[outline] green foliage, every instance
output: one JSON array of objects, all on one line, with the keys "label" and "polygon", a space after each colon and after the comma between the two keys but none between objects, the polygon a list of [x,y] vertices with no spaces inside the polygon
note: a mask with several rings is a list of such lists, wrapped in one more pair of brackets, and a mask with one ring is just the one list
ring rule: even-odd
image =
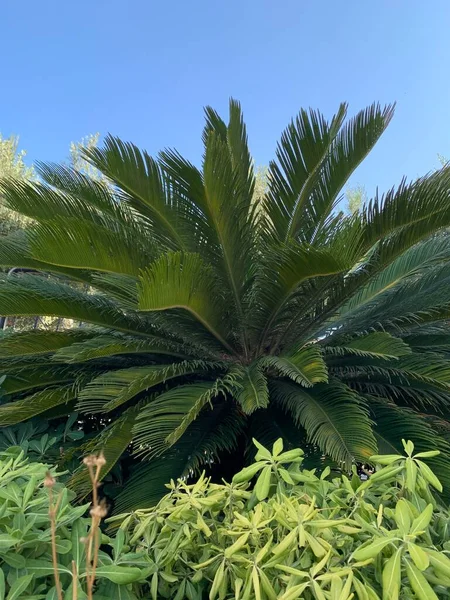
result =
[{"label": "green foliage", "polygon": [[346,189],[346,195],[347,209],[350,214],[354,214],[363,208],[368,199],[366,190],[365,190],[364,186],[359,185]]},{"label": "green foliage", "polygon": [[[56,598],[52,557],[51,532],[49,514],[49,490],[43,485],[49,469],[47,465],[28,461],[20,448],[16,447],[0,453],[0,599],[44,600]],[[86,545],[83,540],[87,536],[90,520],[85,517],[88,506],[77,506],[73,503],[75,494],[57,482],[51,490],[57,506],[55,519],[56,523],[56,547],[58,558],[58,569],[66,600],[72,600],[73,568],[75,564],[79,580],[79,592],[77,598],[81,600],[87,596],[83,591],[86,561],[85,557]],[[139,554],[127,551],[123,542],[123,535],[119,534],[113,539],[103,536],[99,557],[95,599],[118,598],[133,600],[137,598],[131,588],[133,583],[144,578],[145,572],[141,567],[148,567],[148,561],[142,559]],[[58,474],[51,468],[50,473],[54,477]]]},{"label": "green foliage", "polygon": [[427,600],[450,597],[450,513],[435,500],[434,491],[442,489],[440,483],[425,461],[437,454],[433,451],[415,454],[412,442],[404,443],[405,455],[384,455],[371,457],[378,468],[367,481],[361,481],[354,471],[351,477],[334,473],[327,467],[321,474],[302,468],[303,452],[297,449],[284,451],[282,439],[277,439],[271,451],[255,441],[257,451],[255,462],[235,475],[231,483],[215,484],[203,475],[193,485],[181,480],[171,483],[169,492],[156,507],[111,519],[129,544],[137,547],[146,555],[149,565],[144,596],[152,599],[191,600],[216,599],[293,600],[297,598],[308,600],[366,600],[412,598]]},{"label": "green foliage", "polygon": [[[370,458],[377,467],[368,480],[362,482],[355,469],[349,477],[326,468],[321,473],[303,468],[304,452],[298,449],[285,450],[281,439],[276,440],[271,451],[256,441],[255,461],[233,476],[231,483],[214,484],[204,474],[192,485],[181,479],[168,485],[169,493],[154,507],[110,518],[111,530],[99,539],[94,600],[142,598],[180,600],[249,599],[262,600],[300,598],[307,600],[398,599],[416,597],[420,600],[449,597],[450,567],[450,514],[434,494],[443,488],[427,463],[436,456],[436,450],[416,453],[412,442],[403,442],[405,454],[379,455]],[[30,462],[18,446],[0,452],[0,599],[44,600],[57,598],[52,553],[51,507],[56,505],[55,519],[57,566],[65,600],[73,600],[73,585],[77,580],[78,600],[85,599],[86,547],[91,520],[87,516],[87,506],[74,505],[75,494],[58,482],[58,472],[39,462]]]},{"label": "green foliage", "polygon": [[93,180],[101,178],[101,174],[85,159],[83,154],[85,150],[91,150],[97,147],[100,139],[100,135],[97,131],[97,133],[89,135],[83,138],[78,142],[71,142],[70,147],[70,162],[74,169],[86,175]]},{"label": "green foliage", "polygon": [[[336,210],[349,178],[380,137],[392,118],[393,107],[374,104],[347,120],[344,104],[330,121],[317,111],[301,111],[285,130],[263,180],[255,177],[241,107],[231,100],[228,123],[207,107],[203,162],[198,168],[171,149],[155,158],[118,138],[108,137],[101,148],[91,139],[72,166],[38,165],[39,181],[10,180],[1,182],[1,192],[7,207],[34,221],[22,236],[5,236],[0,243],[0,268],[32,268],[32,273],[15,273],[0,280],[0,316],[62,319],[60,331],[35,331],[33,336],[19,332],[0,338],[0,372],[5,375],[0,427],[78,410],[81,420],[98,436],[88,442],[91,448],[103,447],[111,468],[117,465],[130,476],[115,500],[121,511],[155,502],[169,477],[190,477],[204,467],[219,480],[244,466],[252,453],[251,438],[259,431],[268,444],[282,435],[291,448],[307,442],[339,469],[346,469],[379,451],[395,452],[402,437],[412,439],[418,448],[442,451],[431,463],[449,492],[450,424],[450,337],[447,330],[450,311],[450,245],[446,229],[450,224],[450,166],[365,202],[355,216]],[[76,473],[71,483],[83,496],[85,484]],[[63,329],[76,322],[83,323],[76,336]]]},{"label": "green foliage", "polygon": [[83,439],[85,435],[76,422],[78,417],[78,413],[73,413],[69,418],[58,424],[46,422],[42,420],[29,421],[16,425],[3,428],[0,432],[0,451],[5,451],[11,447],[18,446],[31,461],[47,461],[55,464],[66,456],[78,441]]},{"label": "green foliage", "polygon": [[[24,150],[18,150],[19,138],[13,135],[8,138],[4,138],[0,133],[0,178],[12,178],[32,180],[35,176],[33,167],[27,167],[24,161],[26,154]],[[10,210],[0,200],[0,235],[5,235],[23,227],[28,223],[28,219],[15,212]]]}]

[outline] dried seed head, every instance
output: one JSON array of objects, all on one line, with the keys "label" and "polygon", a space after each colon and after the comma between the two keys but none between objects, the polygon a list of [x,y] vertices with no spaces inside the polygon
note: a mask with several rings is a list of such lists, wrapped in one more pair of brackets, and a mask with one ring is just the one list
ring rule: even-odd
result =
[{"label": "dried seed head", "polygon": [[56,481],[54,477],[52,476],[50,472],[47,472],[44,481],[44,486],[48,488],[52,488],[55,485]]},{"label": "dried seed head", "polygon": [[94,466],[96,463],[96,456],[94,455],[88,455],[83,459],[83,463],[87,466]]},{"label": "dried seed head", "polygon": [[96,465],[101,467],[105,465],[106,464],[106,460],[104,455],[102,451],[96,458]]},{"label": "dried seed head", "polygon": [[89,467],[90,466],[97,466],[101,467],[106,464],[106,460],[103,453],[100,453],[98,456],[93,454],[87,456],[83,459],[83,463]]},{"label": "dried seed head", "polygon": [[101,519],[107,516],[107,510],[106,505],[103,500],[101,503],[97,505],[92,507],[90,511],[90,515],[97,518]]}]

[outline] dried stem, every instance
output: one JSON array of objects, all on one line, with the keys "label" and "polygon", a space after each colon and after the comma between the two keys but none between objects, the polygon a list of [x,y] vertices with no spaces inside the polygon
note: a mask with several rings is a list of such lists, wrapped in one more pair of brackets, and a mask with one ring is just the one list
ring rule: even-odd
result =
[{"label": "dried stem", "polygon": [[86,539],[86,568],[87,596],[88,600],[92,600],[95,581],[95,577],[98,560],[99,547],[100,535],[99,537],[101,520],[106,516],[107,512],[105,506],[98,498],[98,488],[100,484],[100,480],[101,468],[106,462],[104,457],[101,453],[99,456],[92,455],[85,458],[83,462],[87,466],[92,485],[93,499],[90,512],[91,518],[91,525],[89,533]]},{"label": "dried stem", "polygon": [[[86,544],[86,577],[87,599],[92,600],[99,554],[100,538],[100,527],[102,519],[106,516],[107,512],[104,502],[99,500],[98,491],[102,466],[107,462],[101,453],[99,456],[92,455],[85,458],[83,462],[87,466],[92,486],[93,499],[90,511],[91,519],[91,524],[88,536],[83,540]],[[52,561],[57,595],[57,600],[63,600],[63,594],[59,575],[57,555],[56,537],[57,521],[57,514],[62,496],[61,492],[55,504],[54,499],[53,488],[56,482],[53,476],[48,472],[43,485],[48,488],[49,498],[49,515],[51,530]],[[72,560],[72,578],[73,584],[72,600],[77,600],[79,577],[76,563]]]},{"label": "dried stem", "polygon": [[78,600],[78,578],[77,567],[76,563],[73,559],[72,562],[72,600]]},{"label": "dried stem", "polygon": [[61,499],[61,494],[60,494],[55,505],[54,502],[53,488],[55,484],[55,480],[52,475],[48,472],[45,479],[44,484],[48,489],[49,497],[49,510],[48,512],[50,521],[51,531],[52,561],[54,574],[55,584],[58,600],[63,600],[63,596],[58,567],[56,541],[56,517]]}]

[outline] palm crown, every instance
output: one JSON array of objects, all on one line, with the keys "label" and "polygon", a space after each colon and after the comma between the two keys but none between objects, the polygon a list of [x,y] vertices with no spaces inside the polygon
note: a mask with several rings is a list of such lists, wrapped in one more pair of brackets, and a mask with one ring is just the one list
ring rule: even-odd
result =
[{"label": "palm crown", "polygon": [[154,502],[167,480],[228,457],[244,455],[252,436],[266,443],[281,436],[294,446],[306,442],[343,467],[366,460],[378,450],[396,449],[404,436],[418,445],[444,450],[434,465],[443,477],[449,453],[447,416],[450,396],[450,336],[447,323],[450,309],[450,245],[444,229],[450,224],[450,172],[447,168],[375,198],[356,215],[348,216],[337,209],[344,183],[380,137],[392,117],[392,107],[371,106],[347,121],[345,104],[329,122],[318,112],[303,110],[284,132],[268,174],[267,193],[255,201],[253,166],[239,104],[231,100],[228,125],[211,109],[207,108],[202,170],[172,150],[161,152],[157,160],[128,143],[108,136],[103,148],[86,151],[86,158],[105,178],[99,181],[65,166],[39,164],[39,182],[3,181],[2,192],[8,207],[34,220],[25,234],[9,235],[0,242],[0,265],[28,270],[2,279],[0,286],[0,315],[55,315],[84,323],[82,327],[57,331],[35,331],[6,334],[0,341],[0,369],[7,376],[3,384],[4,401],[0,409],[0,424],[6,426],[39,415],[49,418],[77,409],[82,419],[92,419],[99,431],[88,446],[104,448],[110,470],[126,451],[141,460],[116,502],[121,508]]}]

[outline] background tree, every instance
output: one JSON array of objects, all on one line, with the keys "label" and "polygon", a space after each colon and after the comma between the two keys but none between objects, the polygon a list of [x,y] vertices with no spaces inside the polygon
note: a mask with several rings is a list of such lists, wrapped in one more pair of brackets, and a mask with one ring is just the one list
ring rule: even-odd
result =
[{"label": "background tree", "polygon": [[71,142],[70,147],[70,165],[76,170],[94,180],[98,180],[102,179],[102,175],[85,157],[85,152],[94,149],[99,145],[100,135],[98,132],[94,134],[91,134],[83,138],[78,142]]},{"label": "background tree", "polygon": [[[18,149],[19,139],[16,135],[6,139],[2,139],[0,134],[0,177],[31,181],[36,180],[36,173],[33,166],[29,167],[23,162],[27,151]],[[62,327],[71,327],[75,324],[73,320],[41,315],[27,317],[6,319],[0,315],[0,330],[6,327],[12,327],[16,330],[37,329],[58,329]],[[78,142],[70,142],[69,163],[72,168],[81,172],[94,180],[99,180],[102,175],[83,158],[83,151],[96,148],[101,134],[97,133],[86,136]],[[33,221],[5,207],[0,199],[0,236],[15,232],[20,236],[20,232]]]},{"label": "background tree", "polygon": [[[364,462],[378,450],[394,453],[403,439],[413,439],[418,449],[442,449],[432,464],[448,487],[450,374],[448,321],[450,308],[450,249],[447,236],[439,235],[450,223],[450,169],[444,168],[431,175],[399,187],[363,206],[356,217],[335,211],[346,182],[382,134],[392,116],[392,108],[373,105],[347,120],[345,104],[329,122],[317,111],[302,111],[283,133],[269,171],[263,201],[255,203],[255,178],[239,103],[231,101],[229,123],[208,107],[201,170],[174,151],[166,150],[156,160],[133,145],[109,136],[102,148],[90,148],[82,154],[104,179],[96,180],[68,166],[38,165],[39,182],[8,181],[1,186],[8,207],[34,220],[20,244],[6,236],[0,243],[0,265],[27,267],[51,275],[20,274],[0,283],[0,315],[52,315],[90,324],[84,329],[14,333],[0,340],[0,370],[7,375],[2,388],[8,399],[0,408],[0,424],[5,426],[40,415],[46,420],[78,409],[85,427],[97,433],[85,450],[105,449],[108,470],[124,460],[131,477],[115,501],[118,510],[155,501],[163,491],[166,480],[206,467],[219,477],[251,458],[252,436],[266,444],[282,436],[289,447],[310,444],[309,458],[328,456],[335,468],[348,470],[354,462]],[[72,483],[83,491],[83,477],[77,474]]]},{"label": "background tree", "polygon": [[[35,177],[34,169],[26,165],[24,159],[27,153],[23,150],[19,150],[19,139],[16,135],[5,139],[0,133],[0,178],[11,177],[23,180],[31,180]],[[15,212],[8,209],[4,206],[0,196],[0,235],[4,235],[26,225],[27,219]]]},{"label": "background tree", "polygon": [[356,185],[356,186],[348,188],[345,195],[346,197],[346,207],[347,211],[351,214],[355,214],[361,210],[363,206],[367,204],[368,200],[367,193],[364,186],[360,185]]}]

